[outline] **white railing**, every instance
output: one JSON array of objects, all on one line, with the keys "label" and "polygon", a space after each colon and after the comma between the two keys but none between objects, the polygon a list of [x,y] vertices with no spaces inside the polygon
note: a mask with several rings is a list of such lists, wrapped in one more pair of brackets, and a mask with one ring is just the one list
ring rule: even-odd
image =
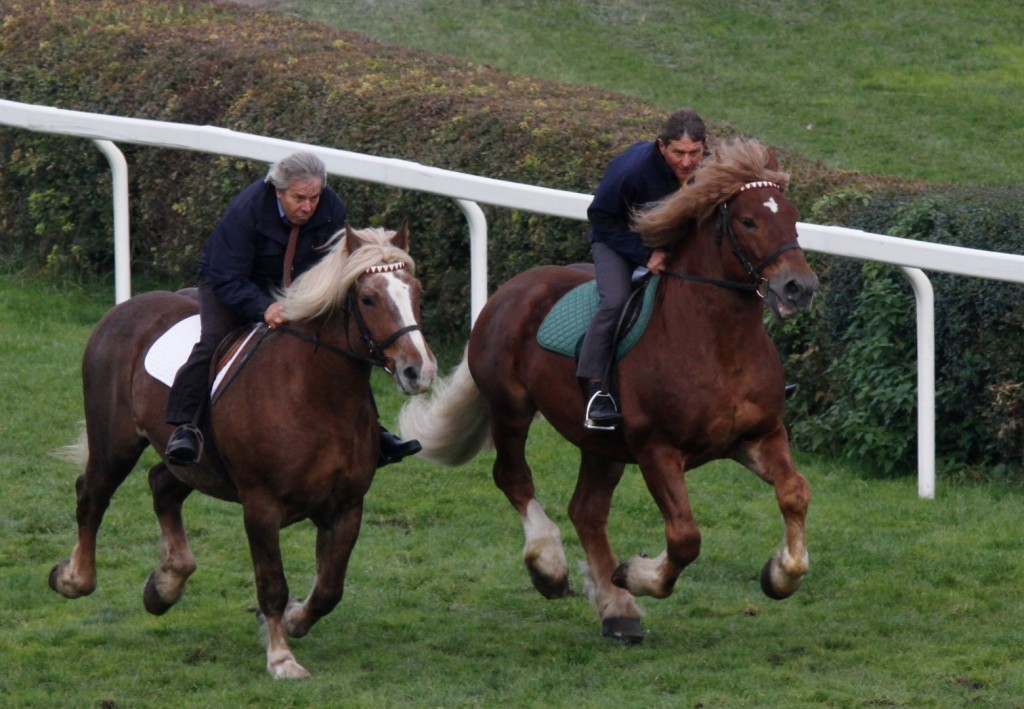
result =
[{"label": "white railing", "polygon": [[[188,150],[272,162],[300,149],[320,155],[332,175],[452,197],[465,214],[470,232],[471,317],[473,322],[487,299],[487,224],[479,203],[584,221],[591,195],[496,180],[435,168],[404,160],[385,158],[247,134],[210,126],[197,126],[86,113],[0,100],[0,125],[92,139],[108,158],[114,178],[115,298],[118,303],[130,296],[128,200],[127,164],[115,144],[119,142]],[[1024,284],[1024,256],[1012,255],[907,240],[845,228],[798,223],[798,234],[804,249],[901,266],[911,282],[917,304],[918,422],[918,493],[921,498],[932,499],[935,491],[934,356],[934,302],[931,286],[923,269]]]}]

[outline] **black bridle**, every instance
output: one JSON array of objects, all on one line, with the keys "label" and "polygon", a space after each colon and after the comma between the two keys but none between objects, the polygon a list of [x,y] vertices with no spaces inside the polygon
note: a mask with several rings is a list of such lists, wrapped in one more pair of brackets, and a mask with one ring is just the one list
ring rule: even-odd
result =
[{"label": "black bridle", "polygon": [[[768,296],[769,281],[763,277],[762,272],[788,250],[801,248],[796,240],[786,242],[754,267],[743,250],[735,234],[728,211],[727,202],[721,202],[717,208],[717,222],[715,238],[716,244],[720,246],[724,238],[728,238],[732,252],[752,281],[746,282],[717,279],[680,272],[664,271],[663,275],[669,276],[685,281],[690,281],[739,290],[754,292],[763,300]],[[769,182],[759,181],[745,184],[739,192],[755,187],[773,187],[780,189],[778,185]]]},{"label": "black bridle", "polygon": [[344,307],[344,329],[348,338],[350,316],[354,317],[360,338],[367,350],[369,356],[364,356],[355,352],[350,345],[348,349],[326,342],[315,335],[294,329],[286,324],[276,327],[289,334],[311,343],[317,348],[321,347],[325,349],[371,365],[380,367],[392,377],[394,373],[394,360],[384,354],[384,350],[405,334],[422,329],[417,323],[399,329],[381,341],[376,341],[372,335],[359,306],[355,283],[347,292]]}]

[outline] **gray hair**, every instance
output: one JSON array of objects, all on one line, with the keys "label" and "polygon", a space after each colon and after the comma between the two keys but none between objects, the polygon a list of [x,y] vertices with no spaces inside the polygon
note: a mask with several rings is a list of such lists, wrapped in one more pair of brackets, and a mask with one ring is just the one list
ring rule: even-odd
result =
[{"label": "gray hair", "polygon": [[279,160],[272,165],[264,181],[273,184],[276,189],[286,190],[291,182],[296,179],[302,180],[312,178],[320,179],[322,185],[326,185],[326,169],[322,160],[312,153],[298,152]]}]

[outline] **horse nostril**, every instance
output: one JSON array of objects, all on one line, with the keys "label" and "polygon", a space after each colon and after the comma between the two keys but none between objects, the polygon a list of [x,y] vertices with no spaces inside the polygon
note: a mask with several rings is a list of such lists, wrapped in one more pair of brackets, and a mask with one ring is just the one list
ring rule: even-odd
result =
[{"label": "horse nostril", "polygon": [[787,298],[794,299],[800,297],[804,290],[803,286],[795,279],[794,279],[787,282],[784,286],[783,290]]},{"label": "horse nostril", "polygon": [[402,374],[405,379],[410,382],[415,382],[419,377],[419,372],[417,368],[412,366],[408,366],[402,370]]}]

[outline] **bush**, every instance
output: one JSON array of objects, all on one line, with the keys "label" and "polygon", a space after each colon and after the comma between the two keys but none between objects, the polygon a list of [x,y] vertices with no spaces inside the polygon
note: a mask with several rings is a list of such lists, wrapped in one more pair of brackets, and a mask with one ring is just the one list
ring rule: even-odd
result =
[{"label": "bush", "polygon": [[[793,433],[798,446],[859,461],[884,474],[910,471],[916,464],[916,340],[914,297],[905,275],[896,267],[847,259],[821,259],[817,268],[824,285],[814,314],[808,322],[771,327],[778,331],[776,340],[788,355],[787,366],[791,377],[803,383],[804,393],[794,402]],[[1024,302],[1020,285],[939,273],[928,274],[935,292],[936,326],[936,441],[939,463],[948,471],[986,467],[1020,479],[1024,452],[1024,337]],[[880,193],[866,200],[842,200],[846,226],[906,238],[1008,253],[1024,253],[1024,191],[1010,188],[980,189],[930,187],[916,194]]]}]

